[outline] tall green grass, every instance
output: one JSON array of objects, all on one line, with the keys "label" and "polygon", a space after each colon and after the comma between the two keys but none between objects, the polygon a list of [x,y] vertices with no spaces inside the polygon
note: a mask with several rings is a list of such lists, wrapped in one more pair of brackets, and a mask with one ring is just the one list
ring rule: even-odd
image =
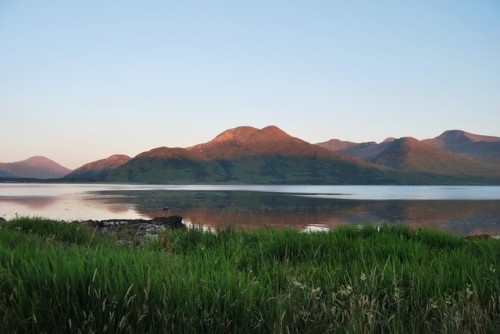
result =
[{"label": "tall green grass", "polygon": [[18,219],[0,225],[0,328],[6,332],[90,332],[209,333],[246,332],[262,333],[275,332],[307,333],[328,332],[338,333],[353,332],[397,333],[404,332],[458,332],[487,333],[500,332],[500,240],[470,240],[434,231],[413,231],[404,227],[342,227],[329,232],[303,233],[292,230],[261,230],[250,232],[227,229],[212,233],[197,229],[182,231],[169,231],[137,247],[126,246],[95,236],[91,229],[39,219]]}]

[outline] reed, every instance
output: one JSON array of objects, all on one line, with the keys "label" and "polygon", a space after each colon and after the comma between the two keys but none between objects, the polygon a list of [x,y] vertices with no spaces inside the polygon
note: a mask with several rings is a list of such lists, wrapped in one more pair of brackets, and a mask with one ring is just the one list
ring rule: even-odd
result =
[{"label": "reed", "polygon": [[276,332],[305,333],[328,332],[464,332],[485,333],[500,332],[500,240],[471,240],[439,232],[386,226],[343,227],[327,232],[303,233],[293,230],[264,229],[248,232],[231,228],[210,232],[195,228],[184,231],[168,231],[136,247],[126,246],[105,238],[93,236],[93,231],[80,226],[45,220],[20,218],[0,225],[0,328],[6,332],[147,332],[151,333],[246,332],[261,333]]}]

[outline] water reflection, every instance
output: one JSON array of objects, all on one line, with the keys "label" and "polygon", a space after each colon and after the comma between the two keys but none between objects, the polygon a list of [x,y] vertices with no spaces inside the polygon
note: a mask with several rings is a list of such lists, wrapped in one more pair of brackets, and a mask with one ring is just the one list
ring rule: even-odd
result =
[{"label": "water reflection", "polygon": [[128,203],[120,203],[115,200],[111,201],[105,201],[89,194],[74,194],[72,195],[48,196],[0,196],[0,217],[7,219],[11,219],[17,216],[33,216],[72,221],[73,220],[100,219],[125,218],[135,219],[136,218],[146,218],[135,210],[133,206]]},{"label": "water reflection", "polygon": [[254,229],[260,227],[290,227],[300,229],[311,229],[330,228],[346,224],[377,224],[384,223],[396,225],[406,224],[416,228],[421,227],[443,230],[463,235],[478,234],[500,235],[500,200],[481,201],[449,200],[444,201],[428,200],[394,200],[386,201],[348,200],[298,196],[291,194],[220,191],[121,191],[115,193],[116,197],[107,192],[105,200],[111,203],[129,203],[140,215],[150,217],[165,215],[163,207],[168,206],[172,210],[166,214],[175,214],[183,216],[187,221],[213,227],[224,225],[233,225],[248,229]]},{"label": "water reflection", "polygon": [[29,208],[33,210],[37,210],[46,208],[54,205],[58,202],[59,198],[52,196],[24,196],[26,197],[18,196],[7,196],[1,198],[1,201],[5,203],[9,203],[13,206],[19,206],[23,207],[24,206]]},{"label": "water reflection", "polygon": [[[57,219],[72,220],[124,218],[151,218],[164,215],[181,215],[187,222],[198,223],[211,228],[227,225],[233,225],[246,229],[266,227],[289,227],[298,229],[319,230],[349,224],[361,225],[386,223],[395,225],[404,224],[414,227],[423,227],[443,230],[463,235],[480,234],[500,235],[500,187],[386,187],[284,186],[260,188],[256,186],[221,187],[213,186],[172,186],[116,185],[0,185],[0,216],[9,219],[16,216],[39,216]],[[162,211],[165,206],[171,208],[170,212]]]}]

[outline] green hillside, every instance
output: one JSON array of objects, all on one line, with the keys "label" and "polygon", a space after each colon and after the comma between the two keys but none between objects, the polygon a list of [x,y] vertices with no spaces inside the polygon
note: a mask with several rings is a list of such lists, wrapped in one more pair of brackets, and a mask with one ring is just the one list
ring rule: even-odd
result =
[{"label": "green hillside", "polygon": [[336,160],[317,158],[270,156],[257,156],[222,160],[196,160],[177,158],[136,158],[121,166],[116,169],[109,171],[102,181],[111,182],[166,183],[170,184],[217,183],[252,184],[500,184],[500,178],[494,177],[462,175],[445,175],[434,173],[414,172],[379,168],[366,164],[355,164],[349,161]]}]

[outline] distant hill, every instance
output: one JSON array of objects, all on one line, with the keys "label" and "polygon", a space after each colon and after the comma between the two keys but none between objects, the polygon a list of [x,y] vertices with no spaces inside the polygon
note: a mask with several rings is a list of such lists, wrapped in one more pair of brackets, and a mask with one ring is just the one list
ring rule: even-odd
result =
[{"label": "distant hill", "polygon": [[375,142],[371,142],[361,143],[357,145],[338,151],[338,152],[349,156],[363,159],[367,161],[370,161],[386,149],[390,143],[385,141],[379,144]]},{"label": "distant hill", "polygon": [[425,143],[449,151],[468,155],[484,162],[494,163],[500,165],[500,137],[478,135],[459,130],[450,130],[443,133],[435,138],[424,140]]},{"label": "distant hill", "polygon": [[449,130],[444,132],[440,135],[434,138],[425,140],[423,141],[431,145],[443,148],[448,148],[455,147],[475,142],[500,142],[500,137],[488,136],[474,134],[460,130]]},{"label": "distant hill", "polygon": [[[422,141],[409,137],[397,139],[390,137],[381,143],[371,142],[356,144],[335,152],[362,159],[374,164],[410,173],[417,173],[409,178],[418,184],[421,178],[432,175],[433,182],[448,182],[452,178],[458,178],[463,180],[482,179],[497,185],[500,181],[500,138],[496,137],[477,135],[458,130],[447,131],[435,138]],[[316,145],[326,147],[323,142]],[[446,181],[440,178],[449,178]]]},{"label": "distant hill", "polygon": [[360,144],[348,141],[344,141],[337,139],[332,139],[330,140],[325,142],[317,143],[316,145],[320,146],[334,152],[340,151],[346,149],[359,145]]},{"label": "distant hill", "polygon": [[62,166],[54,161],[42,156],[35,156],[22,161],[9,163],[0,163],[0,173],[8,175],[0,177],[26,178],[32,178],[43,179],[60,178],[71,172],[71,170]]},{"label": "distant hill", "polygon": [[385,144],[384,150],[370,160],[371,162],[387,166],[392,168],[405,170],[448,175],[500,175],[500,170],[490,165],[481,162],[469,157],[440,149],[410,137],[404,137]]},{"label": "distant hill", "polygon": [[72,172],[65,176],[66,179],[71,180],[84,180],[88,181],[99,180],[105,177],[108,171],[116,168],[126,163],[132,158],[126,155],[115,154],[107,158],[88,163],[76,169]]},{"label": "distant hill", "polygon": [[377,155],[381,153],[387,146],[387,144],[395,140],[395,138],[389,137],[379,144],[373,141],[371,142],[355,143],[336,139],[332,139],[326,142],[318,143],[316,145],[323,147],[332,151],[340,153],[351,157],[360,158],[368,161],[372,159]]}]

